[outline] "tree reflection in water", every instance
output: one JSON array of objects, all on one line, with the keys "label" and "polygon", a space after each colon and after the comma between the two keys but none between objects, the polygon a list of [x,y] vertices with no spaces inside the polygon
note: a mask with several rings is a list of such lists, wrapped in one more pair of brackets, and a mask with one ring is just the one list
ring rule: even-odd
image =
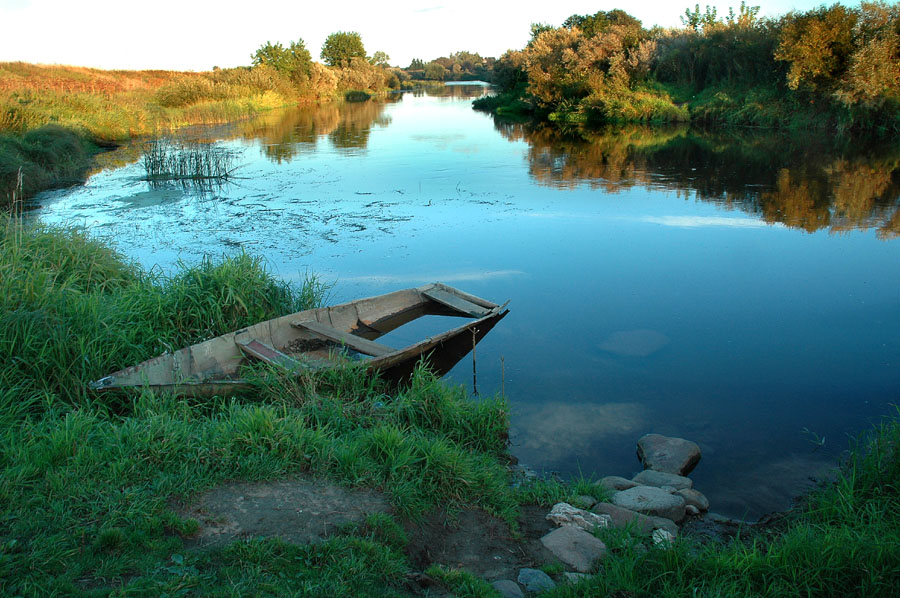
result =
[{"label": "tree reflection in water", "polygon": [[527,141],[530,174],[537,183],[559,188],[569,188],[586,185],[612,193],[639,186],[668,189],[761,217],[764,221],[812,232],[825,229],[834,232],[876,228],[880,239],[900,237],[900,147],[830,142],[826,140],[771,132],[721,131],[710,133],[684,127],[615,127],[593,132],[566,133],[550,127],[538,127],[495,120],[495,129],[510,141]]}]

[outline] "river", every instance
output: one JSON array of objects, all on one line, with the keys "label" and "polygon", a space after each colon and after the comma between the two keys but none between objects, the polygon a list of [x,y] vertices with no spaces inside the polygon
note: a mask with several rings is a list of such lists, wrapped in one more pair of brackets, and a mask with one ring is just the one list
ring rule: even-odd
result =
[{"label": "river", "polygon": [[[264,256],[277,276],[298,281],[311,272],[334,284],[331,301],[342,301],[439,280],[498,303],[510,299],[510,314],[477,347],[478,390],[482,396],[504,391],[512,407],[511,452],[533,469],[569,476],[631,475],[639,469],[634,442],[648,431],[687,438],[699,443],[704,457],[691,477],[718,513],[752,520],[789,502],[837,462],[853,438],[900,402],[900,149],[765,133],[737,132],[706,134],[684,128],[618,128],[580,136],[500,120],[472,110],[470,101],[486,88],[468,85],[394,95],[389,100],[286,110],[228,126],[188,129],[181,137],[230,156],[237,168],[230,182],[220,185],[148,183],[137,143],[103,156],[103,167],[82,186],[41,194],[37,216],[47,222],[83,225],[147,267],[171,271],[176,263],[243,250]],[[472,362],[465,359],[448,377],[472,389]],[[396,338],[396,344],[414,340],[423,327]]]}]

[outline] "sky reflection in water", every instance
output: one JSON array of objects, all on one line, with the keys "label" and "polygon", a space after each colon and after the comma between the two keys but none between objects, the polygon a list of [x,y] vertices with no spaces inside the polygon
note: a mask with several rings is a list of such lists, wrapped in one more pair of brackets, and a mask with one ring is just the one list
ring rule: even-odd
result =
[{"label": "sky reflection in water", "polygon": [[[863,159],[840,150],[764,136],[742,138],[731,144],[685,131],[630,129],[596,134],[588,142],[493,120],[470,109],[471,88],[453,87],[434,95],[407,94],[386,103],[351,104],[268,114],[258,121],[190,134],[238,153],[239,180],[211,193],[197,195],[181,187],[149,188],[137,163],[96,173],[84,187],[44,195],[40,215],[45,221],[83,223],[143,263],[170,269],[177,260],[244,250],[265,256],[279,276],[299,280],[308,270],[336,283],[332,300],[339,301],[439,280],[496,301],[511,299],[511,313],[478,347],[479,390],[484,394],[499,391],[503,356],[505,389],[513,408],[512,452],[533,468],[600,476],[636,473],[635,440],[649,431],[697,440],[705,456],[692,477],[719,513],[752,518],[781,507],[848,446],[848,439],[900,400],[900,188],[896,156],[871,150]],[[450,376],[459,383],[471,384],[471,361],[463,361]],[[105,159],[126,161],[138,150],[126,148]],[[825,447],[813,445],[803,428],[826,438]],[[435,323],[404,333],[410,341]]]}]

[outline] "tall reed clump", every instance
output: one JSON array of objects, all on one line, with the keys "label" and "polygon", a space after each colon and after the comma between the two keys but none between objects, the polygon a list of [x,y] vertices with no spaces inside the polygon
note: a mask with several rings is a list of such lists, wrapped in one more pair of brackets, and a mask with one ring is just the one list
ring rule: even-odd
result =
[{"label": "tall reed clump", "polygon": [[86,383],[116,370],[177,347],[240,328],[267,317],[313,307],[323,298],[326,288],[313,278],[300,290],[275,279],[266,269],[262,260],[242,253],[216,261],[208,259],[194,266],[183,265],[171,277],[142,270],[84,231],[23,224],[8,217],[0,247],[0,386],[17,387],[42,396],[47,404],[66,409],[86,405],[98,400],[87,392]]},{"label": "tall reed clump", "polygon": [[142,159],[146,174],[146,179],[152,183],[175,181],[189,182],[203,186],[227,181],[234,171],[234,153],[212,144],[180,141],[163,137],[146,143]]}]

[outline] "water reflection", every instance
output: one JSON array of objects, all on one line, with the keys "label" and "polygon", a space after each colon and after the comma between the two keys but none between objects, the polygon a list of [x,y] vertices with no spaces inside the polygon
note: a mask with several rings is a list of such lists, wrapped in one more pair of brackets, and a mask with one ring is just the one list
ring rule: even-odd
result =
[{"label": "water reflection", "polygon": [[301,154],[314,152],[320,142],[327,139],[335,150],[343,154],[351,155],[367,148],[371,132],[374,127],[388,127],[392,120],[385,110],[388,105],[400,100],[400,96],[390,96],[380,101],[352,102],[305,107],[293,110],[275,111],[241,125],[238,134],[245,139],[258,139],[266,157],[278,164],[289,162]]},{"label": "water reflection", "polygon": [[[897,148],[846,149],[824,141],[755,133],[708,134],[683,128],[612,130],[579,137],[493,121],[466,101],[483,87],[409,92],[386,101],[271,112],[257,122],[182,132],[197,141],[218,142],[238,153],[238,181],[205,200],[181,188],[152,190],[139,163],[97,174],[84,186],[45,195],[39,217],[50,223],[82,223],[146,266],[171,271],[177,261],[248,250],[264,257],[279,277],[296,280],[310,270],[335,285],[334,303],[442,279],[479,296],[512,301],[512,314],[478,346],[478,385],[484,394],[505,390],[511,402],[511,451],[528,466],[567,474],[631,475],[638,466],[633,442],[647,431],[689,438],[699,443],[705,458],[692,477],[721,513],[752,517],[782,507],[817,466],[838,461],[847,434],[855,434],[895,402],[900,358],[900,282],[895,275],[900,241],[878,241],[898,234]],[[471,384],[470,361],[449,374],[452,382]],[[830,438],[827,446],[811,446],[802,429]],[[845,234],[805,234],[805,230],[843,231],[870,228]],[[410,342],[433,332],[412,330]]]},{"label": "water reflection", "polygon": [[752,214],[768,224],[780,224],[810,232],[826,229],[834,232],[875,228],[880,239],[900,236],[900,148],[893,146],[861,149],[835,145],[823,139],[782,135],[770,132],[713,134],[685,128],[620,127],[576,135],[560,133],[557,129],[497,121],[494,128],[510,141],[527,141],[530,174],[539,184],[560,188],[573,188],[584,185],[614,193],[637,186],[674,190],[685,195]]}]

